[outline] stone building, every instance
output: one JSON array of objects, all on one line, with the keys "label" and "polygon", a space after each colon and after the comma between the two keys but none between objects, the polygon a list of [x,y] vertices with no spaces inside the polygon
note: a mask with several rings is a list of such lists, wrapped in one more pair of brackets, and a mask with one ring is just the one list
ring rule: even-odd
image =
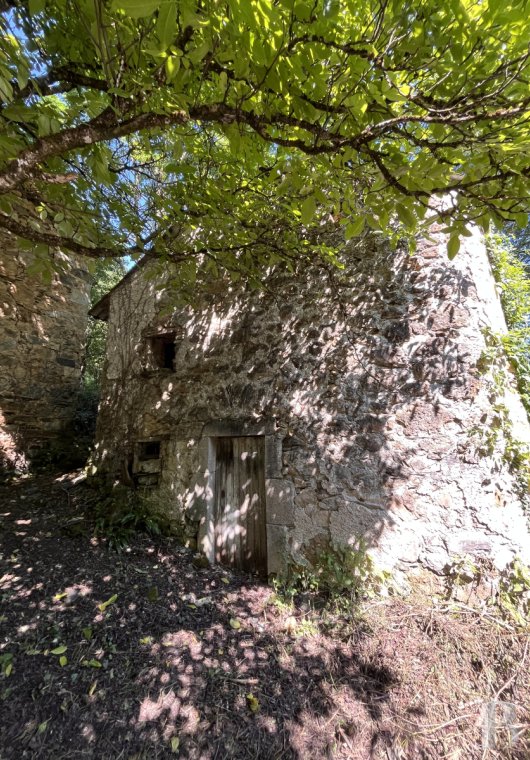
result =
[{"label": "stone building", "polygon": [[31,270],[34,257],[30,251],[21,251],[13,238],[6,235],[0,238],[0,470],[25,469],[37,453],[45,446],[56,445],[70,425],[79,390],[89,306],[90,278],[84,265],[57,252],[56,257],[60,269],[49,284]]},{"label": "stone building", "polygon": [[[488,557],[502,567],[516,554],[529,561],[530,551],[522,481],[505,454],[508,440],[530,441],[527,418],[506,366],[502,368],[506,381],[501,389],[484,360],[487,336],[507,329],[483,242],[475,230],[452,263],[447,259],[445,238],[440,234],[420,244],[414,257],[375,239],[349,244],[343,251],[344,270],[318,264],[294,274],[272,273],[259,293],[222,281],[192,307],[167,310],[167,294],[158,279],[143,276],[150,264],[133,269],[93,310],[92,315],[108,321],[108,348],[94,462],[99,472],[146,489],[175,523],[210,559],[264,573],[285,573],[289,563],[311,562],[328,545],[347,545],[362,536],[380,568],[402,570],[423,567],[439,572],[456,556]],[[506,411],[502,425],[496,424],[499,405]]]}]

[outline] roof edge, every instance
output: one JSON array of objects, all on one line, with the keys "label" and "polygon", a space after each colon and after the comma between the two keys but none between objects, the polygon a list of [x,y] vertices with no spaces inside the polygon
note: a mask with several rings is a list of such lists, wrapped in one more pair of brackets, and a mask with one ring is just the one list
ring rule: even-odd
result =
[{"label": "roof edge", "polygon": [[107,321],[109,317],[110,305],[111,296],[141,268],[150,260],[150,257],[144,256],[127,272],[125,274],[119,282],[114,286],[93,305],[88,312],[89,316],[102,321]]}]

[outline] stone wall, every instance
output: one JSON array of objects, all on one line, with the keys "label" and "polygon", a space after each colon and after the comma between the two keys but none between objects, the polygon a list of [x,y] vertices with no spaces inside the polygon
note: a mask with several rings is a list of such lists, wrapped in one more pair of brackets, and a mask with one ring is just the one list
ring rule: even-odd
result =
[{"label": "stone wall", "polygon": [[79,389],[89,305],[90,278],[84,265],[59,253],[55,257],[61,268],[50,284],[46,284],[39,275],[27,272],[34,258],[31,252],[18,250],[13,238],[3,236],[0,240],[0,469],[26,468],[35,454],[44,446],[57,443],[70,425]]},{"label": "stone wall", "polygon": [[[327,544],[349,544],[362,535],[381,568],[430,568],[438,572],[456,555],[487,556],[503,567],[515,552],[530,560],[530,545],[517,476],[504,461],[505,431],[498,430],[490,452],[481,451],[481,436],[491,429],[495,391],[491,375],[478,370],[485,347],[484,328],[498,332],[506,329],[484,245],[475,231],[452,263],[446,257],[446,239],[438,233],[432,242],[422,241],[414,257],[376,240],[348,245],[344,252],[345,270],[316,265],[295,275],[273,275],[262,292],[250,293],[223,283],[194,309],[177,310],[169,317],[157,317],[165,297],[140,271],[115,290],[109,304],[109,349],[98,427],[95,463],[100,471],[154,488],[172,518],[198,539],[202,550],[211,555],[211,442],[217,434],[266,435],[267,523],[269,572],[285,572],[288,563],[311,561]],[[530,441],[527,417],[516,393],[508,387],[502,394],[519,439]],[[174,369],[158,367],[151,336],[171,333],[175,348]],[[151,441],[161,448],[158,459],[143,470],[134,451]]]}]

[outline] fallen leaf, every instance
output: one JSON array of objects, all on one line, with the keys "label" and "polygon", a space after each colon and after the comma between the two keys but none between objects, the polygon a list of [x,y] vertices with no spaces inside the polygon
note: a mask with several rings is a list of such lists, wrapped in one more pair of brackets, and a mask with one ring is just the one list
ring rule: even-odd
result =
[{"label": "fallen leaf", "polygon": [[63,656],[60,657],[59,662],[62,667],[64,667],[67,663],[68,662],[67,657],[63,655]]},{"label": "fallen leaf", "polygon": [[84,637],[87,641],[91,639],[93,635],[93,631],[91,627],[84,627],[82,631]]},{"label": "fallen leaf", "polygon": [[230,581],[227,577],[222,577],[221,580],[224,584],[229,585]]},{"label": "fallen leaf", "polygon": [[149,645],[153,643],[153,637],[151,636],[145,636],[140,639],[139,643],[145,645]]},{"label": "fallen leaf", "polygon": [[178,749],[179,749],[180,741],[179,737],[172,737],[171,742],[171,749],[173,753],[177,753]]},{"label": "fallen leaf", "polygon": [[46,730],[50,719],[47,720],[39,724],[38,729],[38,733],[44,733]]},{"label": "fallen leaf", "polygon": [[95,659],[90,659],[92,660],[83,660],[81,664],[86,667],[101,668],[102,666],[101,662]]},{"label": "fallen leaf", "polygon": [[111,605],[117,600],[118,596],[117,594],[113,594],[109,599],[102,603],[98,605],[98,609],[102,612],[104,612],[107,608],[107,607]]},{"label": "fallen leaf", "polygon": [[88,695],[91,696],[93,695],[97,687],[97,681],[96,679],[91,685],[88,691]]},{"label": "fallen leaf", "polygon": [[251,712],[255,713],[259,711],[260,707],[259,701],[258,700],[252,693],[248,693],[246,696],[247,704]]},{"label": "fallen leaf", "polygon": [[64,592],[60,593],[56,593],[53,598],[54,601],[59,601],[65,597],[67,596],[67,592]]},{"label": "fallen leaf", "polygon": [[231,618],[229,622],[230,625],[232,629],[237,630],[241,629],[241,625],[240,621],[234,618]]},{"label": "fallen leaf", "polygon": [[64,654],[67,650],[67,646],[63,645],[62,645],[52,649],[50,653],[54,655],[60,655]]}]

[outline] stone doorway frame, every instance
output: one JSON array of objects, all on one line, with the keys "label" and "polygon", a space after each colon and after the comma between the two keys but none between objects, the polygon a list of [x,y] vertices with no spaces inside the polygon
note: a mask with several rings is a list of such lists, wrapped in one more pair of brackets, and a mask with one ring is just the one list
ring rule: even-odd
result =
[{"label": "stone doorway frame", "polygon": [[204,475],[205,497],[198,537],[198,546],[212,565],[215,559],[214,532],[214,507],[216,452],[215,439],[221,437],[240,437],[263,436],[265,452],[265,516],[267,543],[267,575],[286,576],[290,554],[289,547],[289,531],[294,525],[294,484],[282,477],[282,444],[284,436],[277,431],[274,420],[268,420],[261,423],[244,420],[220,420],[210,422],[204,425],[199,443],[200,468]]}]

